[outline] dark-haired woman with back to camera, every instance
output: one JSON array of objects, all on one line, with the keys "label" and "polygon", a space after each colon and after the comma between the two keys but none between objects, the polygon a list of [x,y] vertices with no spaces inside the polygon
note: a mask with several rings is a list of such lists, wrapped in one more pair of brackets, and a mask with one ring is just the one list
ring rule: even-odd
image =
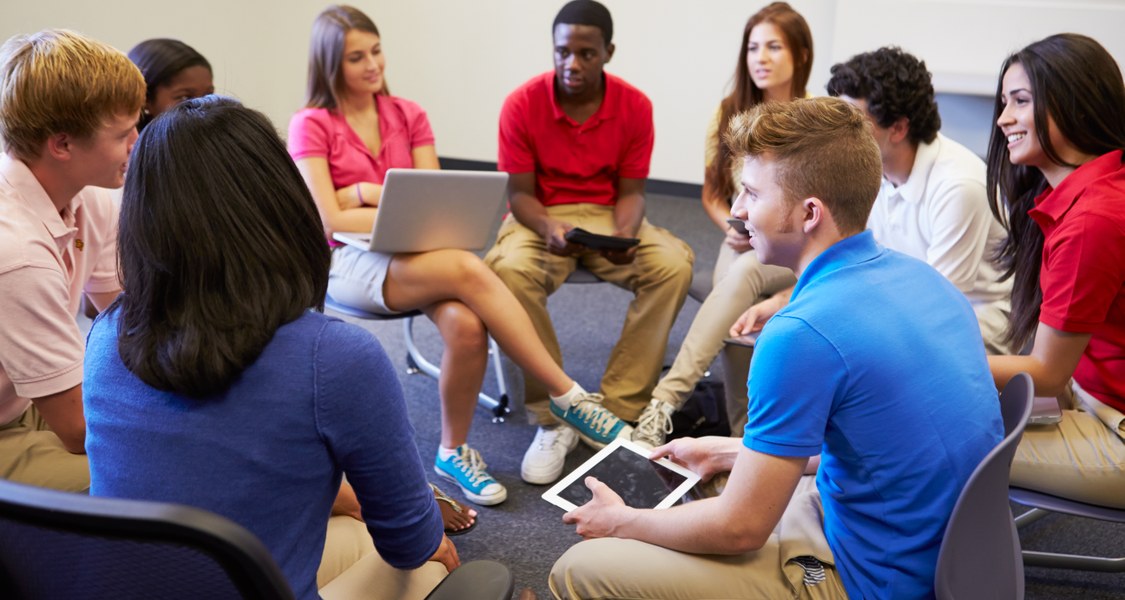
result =
[{"label": "dark-haired woman with back to camera", "polygon": [[165,38],[156,38],[140,42],[128,52],[128,57],[141,71],[146,83],[146,99],[138,126],[139,131],[160,114],[182,101],[214,93],[213,75],[211,66],[207,59],[190,46],[178,40]]},{"label": "dark-haired woman with back to camera", "polygon": [[1014,279],[1010,334],[1015,348],[1031,345],[1029,355],[988,357],[997,386],[1002,388],[1014,374],[1025,371],[1032,376],[1037,396],[1073,395],[1076,401],[1057,426],[1027,428],[1013,462],[1012,484],[1102,506],[1125,508],[1125,414],[1125,139],[1125,84],[1115,59],[1095,40],[1078,34],[1059,34],[1037,41],[1009,57],[1002,66],[988,156],[988,190],[994,212],[1007,226],[1011,235],[1001,250],[1000,261]]},{"label": "dark-haired woman with back to camera", "polygon": [[[122,201],[118,247],[124,292],[92,326],[87,342],[84,396],[92,495],[178,503],[210,510],[243,525],[265,543],[298,598],[422,598],[459,562],[456,549],[443,532],[442,519],[418,455],[397,376],[382,348],[366,331],[315,311],[323,306],[330,260],[316,206],[269,120],[231,99],[211,95],[178,104],[144,128],[131,156]],[[344,475],[350,484],[351,494],[339,494]]]}]

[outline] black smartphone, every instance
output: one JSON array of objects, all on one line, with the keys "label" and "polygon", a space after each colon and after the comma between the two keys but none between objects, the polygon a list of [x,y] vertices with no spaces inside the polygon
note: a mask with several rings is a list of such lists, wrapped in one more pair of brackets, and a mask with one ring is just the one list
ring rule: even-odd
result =
[{"label": "black smartphone", "polygon": [[752,348],[754,347],[760,331],[734,337],[724,339],[724,343]]},{"label": "black smartphone", "polygon": [[727,218],[727,223],[735,230],[742,235],[747,236],[749,234],[744,222],[740,219],[734,218]]}]

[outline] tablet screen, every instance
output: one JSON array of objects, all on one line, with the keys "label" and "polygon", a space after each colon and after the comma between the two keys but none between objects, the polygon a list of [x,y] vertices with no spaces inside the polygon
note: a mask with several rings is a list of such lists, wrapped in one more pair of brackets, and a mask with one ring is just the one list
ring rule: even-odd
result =
[{"label": "tablet screen", "polygon": [[[551,491],[559,498],[575,506],[582,506],[593,497],[584,482],[586,476],[594,476],[620,496],[627,505],[637,508],[649,508],[666,507],[679,498],[698,478],[693,475],[689,477],[620,444],[612,444],[603,451],[562,481]],[[676,497],[669,500],[669,496],[674,493]]]}]

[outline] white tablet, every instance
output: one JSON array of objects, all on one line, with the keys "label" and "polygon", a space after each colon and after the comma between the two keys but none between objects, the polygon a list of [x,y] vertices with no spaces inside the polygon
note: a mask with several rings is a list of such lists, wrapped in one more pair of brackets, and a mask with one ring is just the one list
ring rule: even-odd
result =
[{"label": "white tablet", "polygon": [[665,458],[654,461],[648,458],[649,450],[622,438],[617,438],[575,470],[557,483],[542,495],[545,500],[568,511],[573,510],[592,499],[592,494],[584,483],[585,476],[594,476],[619,495],[627,505],[636,508],[665,509],[677,503],[699,480],[699,476],[686,468]]}]

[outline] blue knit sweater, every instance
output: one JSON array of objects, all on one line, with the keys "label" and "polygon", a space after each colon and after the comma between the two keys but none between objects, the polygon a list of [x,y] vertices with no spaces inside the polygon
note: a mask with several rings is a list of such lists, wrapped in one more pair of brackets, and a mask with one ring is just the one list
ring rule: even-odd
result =
[{"label": "blue knit sweater", "polygon": [[330,509],[344,472],[357,493],[369,531],[381,556],[398,568],[417,568],[435,552],[442,538],[442,520],[426,481],[396,374],[379,343],[362,329],[312,311],[280,328],[257,360],[225,392],[200,400],[151,388],[124,367],[117,350],[117,310],[99,317],[89,335],[85,362],[84,403],[88,429],[86,445],[91,469],[91,495],[180,503],[203,508],[234,520],[255,533],[272,553],[299,598],[317,598],[316,573],[321,557]]}]

